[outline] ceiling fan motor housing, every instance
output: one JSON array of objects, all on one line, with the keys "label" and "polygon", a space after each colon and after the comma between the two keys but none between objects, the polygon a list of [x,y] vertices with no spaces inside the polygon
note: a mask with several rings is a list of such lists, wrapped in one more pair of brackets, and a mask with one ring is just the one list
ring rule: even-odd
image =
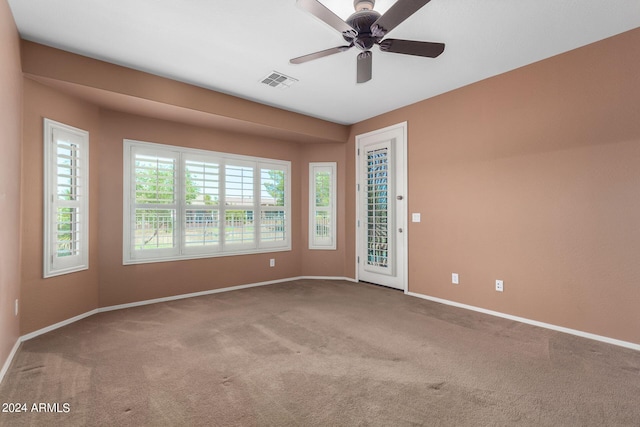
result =
[{"label": "ceiling fan motor housing", "polygon": [[373,10],[364,9],[353,13],[346,21],[357,33],[354,38],[351,33],[345,33],[344,36],[345,40],[349,42],[353,42],[357,47],[363,50],[368,50],[375,44],[379,42],[382,38],[373,35],[371,31],[371,26],[380,18],[381,14]]},{"label": "ceiling fan motor housing", "polygon": [[373,9],[375,5],[375,0],[354,0],[354,8],[357,12],[358,11],[365,9]]},{"label": "ceiling fan motor housing", "polygon": [[393,53],[433,58],[439,56],[444,50],[444,43],[425,42],[421,41],[397,39],[383,39],[387,34],[429,2],[429,0],[398,0],[382,15],[373,9],[376,0],[354,0],[355,12],[345,21],[330,10],[318,0],[297,0],[297,4],[342,34],[348,45],[338,46],[291,59],[290,63],[299,64],[346,51],[355,46],[362,51],[357,58],[357,83],[364,83],[372,79],[372,54],[371,49],[375,44],[379,45],[381,51]]}]

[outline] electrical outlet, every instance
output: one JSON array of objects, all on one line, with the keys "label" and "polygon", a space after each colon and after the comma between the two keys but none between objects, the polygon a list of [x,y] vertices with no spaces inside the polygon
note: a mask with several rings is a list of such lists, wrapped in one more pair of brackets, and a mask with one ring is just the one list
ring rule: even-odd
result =
[{"label": "electrical outlet", "polygon": [[499,292],[503,292],[503,280],[496,280],[495,285],[495,290]]},{"label": "electrical outlet", "polygon": [[459,275],[456,273],[452,273],[452,284],[459,284]]},{"label": "electrical outlet", "polygon": [[275,259],[270,259],[269,262],[269,266],[271,267],[275,267]]}]

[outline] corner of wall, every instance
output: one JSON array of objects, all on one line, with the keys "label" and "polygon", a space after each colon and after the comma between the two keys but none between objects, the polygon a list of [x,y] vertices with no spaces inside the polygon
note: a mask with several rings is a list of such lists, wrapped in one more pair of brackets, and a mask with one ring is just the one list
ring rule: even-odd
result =
[{"label": "corner of wall", "polygon": [[10,9],[6,0],[0,0],[0,94],[0,109],[3,113],[0,117],[0,145],[3,154],[0,158],[0,216],[5,224],[18,225],[13,227],[3,227],[0,243],[0,305],[0,362],[3,366],[0,376],[1,380],[19,344],[19,317],[15,310],[16,301],[20,298],[21,265],[20,236],[21,181],[20,177],[23,97],[22,90],[22,73],[20,53],[20,38]]}]

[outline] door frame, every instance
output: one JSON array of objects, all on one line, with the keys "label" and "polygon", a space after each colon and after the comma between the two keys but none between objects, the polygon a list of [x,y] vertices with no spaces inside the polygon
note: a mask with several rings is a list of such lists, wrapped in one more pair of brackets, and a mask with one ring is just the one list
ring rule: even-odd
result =
[{"label": "door frame", "polygon": [[[358,226],[358,222],[361,212],[358,187],[360,184],[360,160],[358,154],[362,144],[362,139],[378,134],[387,132],[400,130],[401,138],[396,143],[396,147],[401,148],[395,150],[396,174],[395,173],[396,185],[399,193],[403,196],[401,212],[396,212],[396,229],[400,227],[404,230],[397,248],[403,252],[402,260],[398,265],[398,269],[402,274],[402,287],[400,288],[406,295],[408,291],[408,176],[407,166],[408,160],[408,123],[407,121],[365,133],[356,135],[355,140],[355,152],[356,194],[355,239],[355,280],[359,282],[359,277],[360,273],[358,259],[361,249],[360,229]],[[400,155],[396,155],[398,151],[402,151]]]}]

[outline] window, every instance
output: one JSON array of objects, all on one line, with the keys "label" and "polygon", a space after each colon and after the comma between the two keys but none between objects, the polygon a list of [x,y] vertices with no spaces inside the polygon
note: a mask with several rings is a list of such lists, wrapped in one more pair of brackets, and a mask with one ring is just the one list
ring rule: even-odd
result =
[{"label": "window", "polygon": [[44,227],[43,272],[44,278],[88,269],[88,221],[89,137],[88,132],[46,119],[44,119]]},{"label": "window", "polygon": [[310,200],[309,213],[310,217],[309,228],[309,249],[317,249],[336,250],[336,162],[323,162],[321,163],[310,163],[309,168],[309,190]]},{"label": "window", "polygon": [[236,155],[135,141],[124,140],[124,246],[123,263],[128,264],[277,251],[290,250],[290,199],[289,180],[290,162]]}]

